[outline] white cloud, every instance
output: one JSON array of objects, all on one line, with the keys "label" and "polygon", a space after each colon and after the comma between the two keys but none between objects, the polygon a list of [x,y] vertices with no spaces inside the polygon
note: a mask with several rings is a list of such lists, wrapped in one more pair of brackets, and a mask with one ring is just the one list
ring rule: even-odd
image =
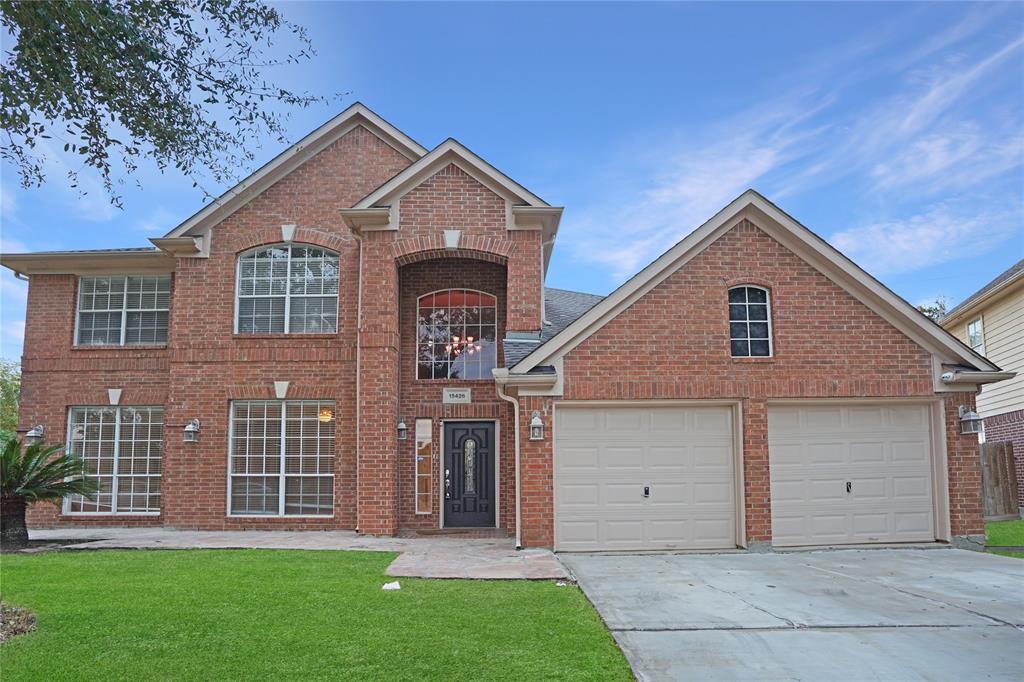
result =
[{"label": "white cloud", "polygon": [[1020,218],[1016,211],[967,213],[958,211],[946,204],[940,204],[923,213],[903,219],[897,219],[860,226],[836,233],[829,240],[834,246],[874,275],[884,275],[910,271],[984,253],[1018,232]]},{"label": "white cloud", "polygon": [[5,236],[0,236],[0,253],[19,253],[29,251],[28,247],[22,242],[18,240],[8,238]]},{"label": "white cloud", "polygon": [[162,206],[156,206],[148,217],[140,221],[136,225],[136,229],[151,236],[162,236],[178,225],[180,221],[176,219],[172,213]]},{"label": "white cloud", "polygon": [[0,356],[6,357],[10,359],[12,349],[16,348],[20,349],[23,343],[25,328],[25,322],[22,318],[17,320],[4,320],[0,326],[2,333],[0,347]]}]

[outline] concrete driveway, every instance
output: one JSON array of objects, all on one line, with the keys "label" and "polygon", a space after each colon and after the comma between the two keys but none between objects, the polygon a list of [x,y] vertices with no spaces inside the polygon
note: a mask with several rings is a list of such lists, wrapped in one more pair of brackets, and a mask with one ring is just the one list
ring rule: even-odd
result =
[{"label": "concrete driveway", "polygon": [[1024,560],[953,549],[879,549],[758,554],[646,555],[560,555],[605,620],[640,680],[1024,680]]}]

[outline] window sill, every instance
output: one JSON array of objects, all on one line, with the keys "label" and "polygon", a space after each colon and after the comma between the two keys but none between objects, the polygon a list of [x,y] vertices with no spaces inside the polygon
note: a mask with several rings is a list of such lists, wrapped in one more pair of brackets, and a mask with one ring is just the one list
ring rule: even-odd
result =
[{"label": "window sill", "polygon": [[450,384],[454,385],[477,384],[494,384],[494,378],[486,379],[421,379],[417,378],[414,382],[421,384]]},{"label": "window sill", "polygon": [[73,345],[71,348],[72,351],[108,351],[119,350],[123,351],[152,350],[164,350],[168,348],[167,344],[131,344],[129,345]]},{"label": "window sill", "polygon": [[75,518],[82,517],[156,517],[160,516],[161,512],[66,512],[62,511],[60,515]]},{"label": "window sill", "polygon": [[750,363],[754,364],[773,363],[778,359],[774,356],[769,356],[767,357],[731,357],[731,361],[739,363]]},{"label": "window sill", "polygon": [[340,336],[338,332],[332,333],[258,333],[254,334],[242,333],[234,333],[231,338],[241,340],[272,340],[276,339],[283,340],[310,339],[328,339]]},{"label": "window sill", "polygon": [[232,519],[280,519],[284,520],[299,519],[322,519],[326,520],[335,518],[333,514],[329,515],[291,515],[269,514],[227,514],[225,518]]}]

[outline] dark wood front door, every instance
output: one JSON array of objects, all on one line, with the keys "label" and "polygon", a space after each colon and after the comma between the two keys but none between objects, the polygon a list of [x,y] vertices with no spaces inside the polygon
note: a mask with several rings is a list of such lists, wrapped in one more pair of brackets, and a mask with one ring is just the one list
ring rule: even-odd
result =
[{"label": "dark wood front door", "polygon": [[491,422],[446,422],[444,426],[444,527],[494,527],[495,521],[495,424]]}]

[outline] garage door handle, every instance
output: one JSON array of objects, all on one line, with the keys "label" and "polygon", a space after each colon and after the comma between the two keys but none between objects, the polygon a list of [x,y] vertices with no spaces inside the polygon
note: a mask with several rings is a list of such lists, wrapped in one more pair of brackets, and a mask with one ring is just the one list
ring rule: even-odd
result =
[{"label": "garage door handle", "polygon": [[851,494],[852,490],[852,482],[848,481],[846,483],[846,492]]},{"label": "garage door handle", "polygon": [[650,495],[650,487],[648,486],[644,486],[643,491],[643,497],[648,498]]}]

